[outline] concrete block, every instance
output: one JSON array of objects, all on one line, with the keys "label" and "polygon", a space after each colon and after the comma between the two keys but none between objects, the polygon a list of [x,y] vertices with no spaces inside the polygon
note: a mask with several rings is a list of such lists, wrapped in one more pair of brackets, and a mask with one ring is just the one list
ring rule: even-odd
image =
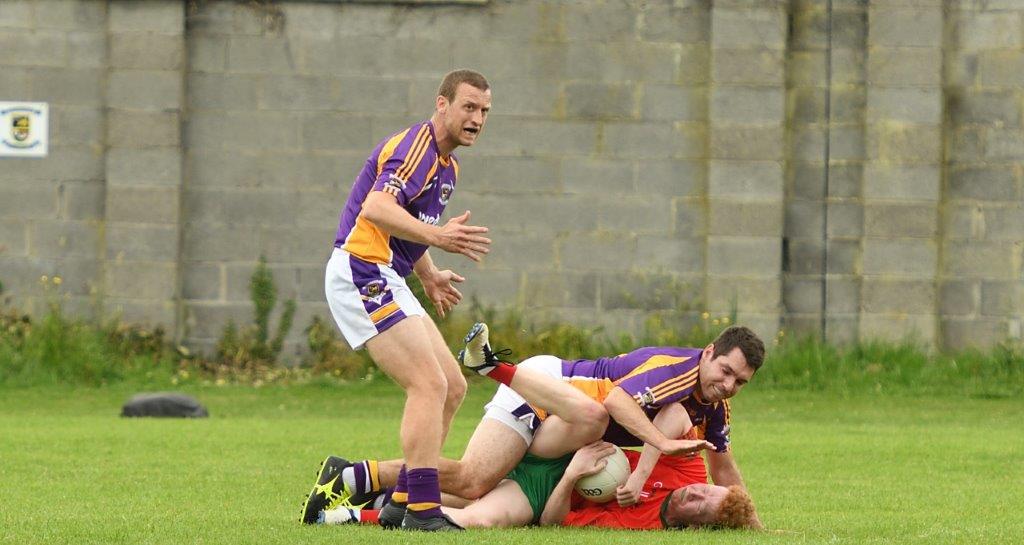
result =
[{"label": "concrete block", "polygon": [[[344,82],[339,86],[331,79],[323,77],[291,76],[280,76],[268,75],[261,78],[259,107],[266,110],[301,111],[322,111],[331,110],[342,101],[340,96],[367,90],[359,87],[366,82]],[[405,93],[385,93],[399,102],[391,102],[391,107],[404,104]],[[384,89],[393,89],[400,86],[389,85]]]},{"label": "concrete block", "polygon": [[984,220],[987,239],[995,241],[1019,241],[1024,230],[1024,209],[1018,201],[1014,208],[993,208],[985,211]]},{"label": "concrete block", "polygon": [[783,147],[785,140],[784,130],[781,126],[763,127],[732,127],[712,126],[711,131],[710,151],[712,159],[764,160],[768,161],[779,160],[783,157]]},{"label": "concrete block", "polygon": [[108,105],[112,108],[123,108],[157,110],[181,110],[183,103],[183,75],[177,71],[114,70],[110,72],[108,88]]},{"label": "concrete block", "polygon": [[675,220],[672,233],[678,238],[701,238],[707,234],[707,204],[703,198],[678,198],[673,201]]},{"label": "concrete block", "polygon": [[788,45],[795,50],[816,50],[825,49],[828,45],[828,35],[829,13],[821,9],[794,10],[790,15],[789,27],[789,38]]},{"label": "concrete block", "polygon": [[978,79],[982,85],[1014,87],[1024,84],[1024,52],[1017,50],[997,50],[981,52],[978,56]]},{"label": "concrete block", "polygon": [[[783,50],[747,49],[715,49],[711,64],[711,78],[714,83],[723,84],[747,84],[781,86],[787,76],[785,68],[785,54]],[[794,52],[791,62],[793,73],[789,74],[790,79],[809,85],[824,81],[824,56],[818,53]]]},{"label": "concrete block", "polygon": [[764,236],[734,237],[712,235],[708,237],[707,258],[707,269],[709,275],[758,276],[774,275],[781,270],[781,237]]},{"label": "concrete block", "polygon": [[[224,285],[223,266],[218,264],[206,264],[189,262],[184,265],[182,273],[183,286],[182,297],[186,300],[192,301],[199,300],[211,301],[216,300],[224,300],[225,289]],[[320,289],[321,297],[323,297],[323,284],[321,280]]]},{"label": "concrete block", "polygon": [[7,219],[56,219],[59,211],[59,200],[57,191],[49,187],[29,188],[0,187],[0,217]]},{"label": "concrete block", "polygon": [[595,227],[600,230],[610,230],[614,232],[649,233],[658,233],[662,234],[671,232],[672,226],[672,202],[666,199],[658,200],[653,200],[646,196],[638,196],[630,198],[590,200],[586,203],[591,209],[595,217]]},{"label": "concrete block", "polygon": [[0,28],[16,28],[29,29],[34,28],[33,11],[34,2],[30,0],[9,0],[0,7]]},{"label": "concrete block", "polygon": [[[618,271],[633,269],[636,265],[636,236],[629,233],[602,232],[598,233],[578,233],[561,236],[554,240],[555,258],[561,269],[571,270]],[[595,256],[603,256],[605,259],[594,259]]]},{"label": "concrete block", "polygon": [[834,49],[832,55],[832,81],[833,85],[864,85],[867,80],[867,53],[861,49]]},{"label": "concrete block", "polygon": [[862,160],[865,156],[865,132],[862,126],[856,125],[854,126],[847,126],[833,127],[829,133],[830,144],[829,153],[829,159],[833,161],[855,161]]},{"label": "concrete block", "polygon": [[150,261],[173,262],[178,254],[178,239],[179,235],[178,226],[174,225],[161,225],[153,224],[145,225],[116,222],[108,222],[106,230],[106,258],[119,263],[123,261]]},{"label": "concrete block", "polygon": [[451,68],[461,66],[486,67],[487,77],[496,79],[522,77],[524,73],[537,78],[563,79],[570,68],[569,58],[574,47],[594,44],[570,43],[567,48],[565,43],[553,43],[547,40],[526,43],[520,37],[512,39],[498,40],[483,40],[471,48],[454,48],[449,56],[436,55],[436,51],[447,48],[447,41],[437,41],[424,48],[424,39],[418,39],[396,44],[396,48],[384,56],[388,72],[400,75],[408,74],[440,78]]},{"label": "concrete block", "polygon": [[[33,69],[29,67],[4,66],[4,78],[0,79],[0,95],[8,97],[14,97],[26,95],[31,91],[33,75]],[[55,112],[51,111],[50,115],[54,116]]]},{"label": "concrete block", "polygon": [[889,165],[871,162],[866,165],[864,175],[864,199],[901,199],[927,201],[938,201],[940,192],[941,174],[938,167],[929,165],[910,166]]},{"label": "concrete block", "polygon": [[854,344],[860,340],[859,321],[859,317],[855,315],[851,316],[831,316],[827,318],[826,325],[826,340],[830,343],[845,345]]},{"label": "concrete block", "polygon": [[939,314],[944,317],[951,316],[965,316],[977,314],[979,310],[980,292],[979,282],[971,280],[944,280],[939,285]]},{"label": "concrete block", "polygon": [[8,158],[4,160],[5,166],[17,172],[19,181],[30,182],[44,182],[86,180],[103,180],[103,162],[99,151],[74,147],[60,147],[52,146],[49,151],[49,155],[46,159],[24,158]]},{"label": "concrete block", "polygon": [[707,81],[707,47],[699,45],[683,46],[672,44],[633,42],[609,42],[605,43],[570,43],[565,50],[565,73],[559,76],[571,80],[588,80],[613,83],[645,81],[650,83],[699,82]]},{"label": "concrete block", "polygon": [[870,237],[900,237],[931,238],[937,235],[938,229],[938,210],[934,205],[896,204],[884,204],[868,203],[863,207],[865,234]]},{"label": "concrete block", "polygon": [[72,146],[79,145],[86,146],[99,145],[104,138],[102,111],[94,106],[62,106],[50,110],[50,146]]},{"label": "concrete block", "polygon": [[302,120],[302,140],[305,148],[311,150],[348,150],[368,152],[373,146],[370,136],[370,118],[340,114],[324,113],[306,114]]},{"label": "concrete block", "polygon": [[833,239],[828,241],[828,251],[825,265],[827,274],[846,275],[860,274],[862,268],[861,264],[863,254],[859,240],[845,240]]},{"label": "concrete block", "polygon": [[921,277],[930,278],[935,275],[937,262],[937,247],[935,241],[929,240],[899,239],[875,239],[868,238],[863,241],[862,267],[864,275],[890,275],[898,277]]},{"label": "concrete block", "polygon": [[897,342],[907,340],[926,344],[934,341],[937,318],[933,315],[910,315],[906,314],[884,315],[863,313],[860,317],[859,329],[862,340],[881,340]]},{"label": "concrete block", "polygon": [[41,220],[32,222],[29,226],[29,256],[46,259],[63,258],[90,258],[95,259],[100,249],[100,233],[99,226],[91,222],[53,221]]},{"label": "concrete block", "polygon": [[867,92],[863,87],[857,86],[850,86],[839,88],[833,87],[831,101],[831,118],[833,123],[840,122],[862,124],[865,118],[867,107]]},{"label": "concrete block", "polygon": [[941,9],[890,7],[883,5],[872,5],[868,12],[870,24],[868,43],[873,47],[927,47],[938,48],[943,45],[943,13]]},{"label": "concrete block", "polygon": [[[634,177],[634,166],[619,160],[581,157],[561,162],[554,159],[511,158],[486,158],[478,161],[495,166],[484,171],[480,168],[481,188],[493,191],[519,190],[522,183],[532,190],[542,190],[545,184],[549,190],[561,187],[566,193],[591,195],[598,187],[603,195],[630,195],[638,193]],[[557,180],[550,180],[553,176],[560,177],[560,185]],[[545,180],[544,185],[538,184],[538,180]]]},{"label": "concrete block", "polygon": [[172,301],[155,301],[107,297],[104,301],[104,312],[124,323],[137,324],[147,328],[162,327],[166,331],[173,332],[175,327],[177,312],[176,304]]},{"label": "concrete block", "polygon": [[567,37],[588,41],[621,41],[635,39],[637,32],[639,13],[633,6],[623,5],[609,5],[586,3],[567,3],[562,6],[562,17]]},{"label": "concrete block", "polygon": [[290,226],[294,224],[295,217],[299,214],[297,192],[289,190],[259,189],[260,190],[226,191],[205,190],[205,198],[215,202],[219,213],[219,218],[212,220],[234,225]]},{"label": "concrete block", "polygon": [[942,216],[943,235],[947,240],[968,239],[985,239],[985,218],[981,206],[971,205],[950,205]]},{"label": "concrete block", "polygon": [[507,308],[523,304],[521,300],[521,293],[522,277],[525,273],[513,270],[486,270],[472,273],[465,284],[459,287],[464,296],[460,312],[466,312],[471,308],[470,301],[478,301],[483,307],[498,308]]},{"label": "concrete block", "polygon": [[936,163],[941,160],[942,148],[941,127],[924,125],[920,126],[901,126],[869,125],[867,132],[867,157],[871,159],[901,163]]},{"label": "concrete block", "polygon": [[106,218],[110,221],[119,221],[135,223],[177,223],[179,219],[179,200],[177,188],[155,187],[119,187],[110,189],[106,195]]},{"label": "concrete block", "polygon": [[189,302],[185,306],[185,325],[189,339],[199,339],[218,340],[222,336],[224,327],[232,320],[237,326],[242,327],[252,322],[253,316],[252,303],[233,303]]},{"label": "concrete block", "polygon": [[[556,255],[556,247],[562,245],[581,244],[587,238],[582,236],[559,237],[552,233],[529,231],[523,232],[494,228],[488,235],[492,241],[492,252],[485,257],[482,266],[488,270],[550,271],[558,265],[570,269],[576,269],[584,266],[581,262],[559,261]],[[451,256],[456,258],[455,270],[466,269],[466,263],[463,258]],[[434,251],[431,254],[439,254],[442,252]],[[623,249],[630,252],[629,247]],[[632,237],[626,236],[627,241]],[[463,259],[462,263],[457,261]]]},{"label": "concrete block", "polygon": [[920,281],[896,280],[869,277],[864,279],[861,292],[863,297],[862,310],[867,313],[891,313],[926,314],[934,311],[936,306],[935,286],[933,281],[929,280]]},{"label": "concrete block", "polygon": [[108,21],[109,29],[114,32],[148,31],[172,34],[183,34],[185,21],[185,6],[174,2],[167,3],[133,2],[119,2],[108,5]]},{"label": "concrete block", "polygon": [[189,69],[190,75],[194,76],[196,72],[225,72],[227,67],[227,56],[228,38],[224,36],[214,36],[204,35],[197,32],[190,34],[185,43],[188,51]]},{"label": "concrete block", "polygon": [[475,155],[467,155],[460,158],[460,178],[457,192],[469,187],[475,192],[537,192],[548,193],[564,191],[570,193],[585,193],[592,196],[596,192],[612,194],[632,193],[632,165],[615,162],[584,158],[563,163],[555,158],[531,157],[482,157]]},{"label": "concrete block", "polygon": [[682,9],[672,6],[663,6],[645,5],[640,7],[641,20],[639,36],[642,41],[685,43],[708,43],[710,39],[710,11],[706,5],[698,5],[691,9]]},{"label": "concrete block", "polygon": [[978,84],[979,78],[979,53],[969,53],[957,50],[948,52],[945,61],[945,69],[944,78],[947,88],[967,88],[974,87]]},{"label": "concrete block", "polygon": [[584,82],[570,82],[565,85],[565,111],[568,116],[589,119],[624,119],[635,118],[637,114],[638,90],[636,85],[627,83],[615,84]]},{"label": "concrete block", "polygon": [[1006,91],[998,92],[969,92],[951,93],[947,105],[953,123],[959,125],[979,124],[1006,127],[1019,127],[1021,123],[1021,108],[1019,99],[1014,92]]},{"label": "concrete block", "polygon": [[[551,117],[557,115],[561,101],[561,86],[558,81],[535,79],[503,79],[501,80],[488,80],[499,97],[494,106],[506,115]],[[410,109],[416,111],[427,108],[436,97],[439,77],[424,80],[412,89]]]},{"label": "concrete block", "polygon": [[[686,197],[700,196],[705,193],[708,174],[708,169],[705,161],[697,161],[665,159],[661,160],[654,159],[642,162],[637,168],[636,192],[641,195],[656,195]],[[563,172],[567,172],[568,166],[563,164]]]},{"label": "concrete block", "polygon": [[259,230],[244,229],[238,229],[231,226],[202,223],[187,223],[183,226],[184,241],[182,253],[184,259],[191,261],[204,261],[217,262],[236,261],[255,262],[260,254]]},{"label": "concrete block", "polygon": [[107,42],[105,33],[101,32],[81,31],[74,31],[67,34],[68,52],[68,67],[84,69],[84,68],[99,69],[104,67],[107,59]]},{"label": "concrete block", "polygon": [[171,148],[163,149],[158,148],[146,149],[112,148],[108,151],[106,164],[107,180],[111,186],[166,186],[175,187],[181,184],[181,159],[180,150]]},{"label": "concrete block", "polygon": [[943,261],[942,272],[947,276],[965,279],[977,279],[1006,280],[1020,277],[1020,268],[1016,261],[1020,243],[968,241],[948,241],[943,247]]},{"label": "concrete block", "polygon": [[8,29],[0,29],[0,65],[55,67],[62,67],[67,66],[69,55],[66,33],[58,31],[35,31]]},{"label": "concrete block", "polygon": [[320,302],[325,301],[325,267],[322,263],[314,266],[304,266],[296,267],[296,297],[299,302]]},{"label": "concrete block", "polygon": [[820,201],[813,201],[792,199],[785,202],[784,235],[790,239],[811,238],[820,238],[823,231],[824,219],[824,210]]},{"label": "concrete block", "polygon": [[782,257],[782,270],[791,275],[812,275],[819,277],[824,264],[825,254],[825,248],[820,238],[795,237],[783,240],[786,250]]},{"label": "concrete block", "polygon": [[170,301],[175,298],[177,282],[177,265],[172,262],[157,263],[137,262],[128,263],[111,263],[107,265],[105,272],[105,280],[107,288],[107,295],[114,298],[135,299],[164,300]]},{"label": "concrete block", "polygon": [[1014,170],[1010,165],[980,165],[969,167],[956,167],[948,169],[948,197],[955,199],[965,199],[985,201],[1013,201],[1022,199]]},{"label": "concrete block", "polygon": [[1022,39],[1022,23],[1019,11],[987,12],[960,11],[955,19],[957,24],[952,26],[956,42],[962,48],[969,51],[991,49],[1009,49],[1020,48],[1024,43]]},{"label": "concrete block", "polygon": [[105,189],[102,181],[85,181],[81,182],[66,182],[57,187],[60,200],[60,217],[69,220],[100,220],[104,218],[105,210],[104,201]]},{"label": "concrete block", "polygon": [[[802,200],[821,200],[825,195],[826,175],[824,163],[814,162],[792,161],[790,165],[790,170],[787,174],[787,183],[791,189],[790,198]],[[829,173],[830,177],[835,173]],[[829,179],[830,185],[833,181]]]},{"label": "concrete block", "polygon": [[941,85],[942,69],[942,50],[938,48],[875,48],[870,51],[867,62],[868,83],[872,85],[889,86],[921,86],[932,87]]},{"label": "concrete block", "polygon": [[822,304],[822,297],[821,280],[817,278],[809,278],[789,277],[784,280],[783,287],[783,303],[788,313],[811,313],[820,315]]},{"label": "concrete block", "polygon": [[611,155],[635,158],[650,158],[691,157],[703,155],[704,143],[699,131],[692,130],[684,125],[676,126],[663,122],[641,122],[639,123],[607,123],[603,133],[605,150]]},{"label": "concrete block", "polygon": [[838,198],[852,198],[861,196],[864,176],[864,168],[863,164],[851,163],[853,164],[835,165],[830,165],[829,170],[829,179],[828,196]]},{"label": "concrete block", "polygon": [[103,92],[104,74],[100,71],[92,69],[77,69],[63,68],[59,69],[39,68],[33,70],[31,100],[49,102],[52,109],[56,105],[85,106],[101,106],[103,99]]},{"label": "concrete block", "polygon": [[833,277],[828,279],[826,288],[827,308],[829,313],[839,313],[850,314],[859,312],[861,299],[861,279],[856,277],[852,278],[837,278]]},{"label": "concrete block", "polygon": [[882,120],[924,124],[941,124],[943,114],[942,99],[942,91],[937,88],[882,88],[870,87],[867,91],[867,120],[876,122]]},{"label": "concrete block", "polygon": [[264,225],[259,229],[262,246],[262,253],[270,260],[293,263],[326,263],[330,256],[337,228],[334,223],[314,227],[297,227],[293,228]]},{"label": "concrete block", "polygon": [[747,313],[765,313],[774,314],[780,312],[782,305],[782,283],[781,278],[737,278],[710,276],[707,280],[706,294],[709,311],[725,313],[729,312],[734,308],[738,311],[739,316],[737,321],[762,333],[769,329],[764,326],[759,326],[752,316]]},{"label": "concrete block", "polygon": [[739,48],[783,50],[786,44],[786,13],[782,10],[744,8],[746,9],[721,9],[717,7],[712,11],[712,48]]},{"label": "concrete block", "polygon": [[781,163],[776,161],[725,161],[711,160],[710,164],[708,190],[708,196],[714,198],[782,199],[784,194],[783,172]]},{"label": "concrete block", "polygon": [[[825,53],[817,51],[793,51],[789,53],[788,72],[781,71],[782,55],[771,52],[761,52],[757,54],[775,54],[779,59],[779,71],[784,74],[789,84],[793,87],[816,86],[827,80],[827,58]],[[729,66],[738,65],[738,71],[744,71],[743,66],[744,60],[749,53],[743,50],[739,51],[734,55],[728,54],[724,59],[718,56],[729,50],[715,51],[716,56],[713,69],[725,71],[722,65]],[[780,83],[775,81],[767,81],[764,83]],[[717,75],[713,81],[719,82]],[[768,72],[774,74],[776,70]]]},{"label": "concrete block", "polygon": [[688,275],[702,274],[705,264],[702,239],[696,238],[667,237],[655,235],[639,235],[636,241],[636,268],[640,269]]},{"label": "concrete block", "polygon": [[840,203],[829,203],[828,208],[827,228],[826,230],[829,237],[843,238],[853,238],[863,236],[865,220],[864,215],[864,209],[860,203]]},{"label": "concrete block", "polygon": [[296,226],[319,226],[335,224],[338,222],[340,210],[344,206],[344,202],[336,191],[320,191],[309,189],[311,190],[300,191],[297,196],[298,202],[298,213],[295,219]]},{"label": "concrete block", "polygon": [[825,121],[825,104],[826,94],[824,88],[812,87],[797,87],[789,90],[787,94],[788,107],[790,112],[789,119],[790,123],[819,123]]},{"label": "concrete block", "polygon": [[109,110],[107,117],[107,142],[110,147],[143,148],[169,146],[179,146],[181,142],[181,131],[180,114],[176,112],[148,112],[117,110]]},{"label": "concrete block", "polygon": [[248,152],[273,150],[278,153],[290,150],[300,150],[302,124],[294,121],[294,115],[284,112],[261,111],[220,113],[208,112],[191,116],[185,126],[185,139],[194,147],[203,149],[244,151]]},{"label": "concrete block", "polygon": [[992,160],[1006,160],[1013,161],[1017,160],[1024,155],[1024,133],[1019,129],[993,129],[984,132],[985,137],[984,146],[985,144],[984,158]]},{"label": "concrete block", "polygon": [[176,71],[182,69],[185,52],[185,40],[181,34],[159,34],[143,32],[125,32],[123,33],[112,33],[110,37],[110,68],[121,69],[165,70]]},{"label": "concrete block", "polygon": [[1022,287],[1019,281],[982,281],[981,286],[981,314],[987,316],[1011,317],[1019,314],[1021,308],[1022,294]]},{"label": "concrete block", "polygon": [[1005,319],[989,319],[985,320],[974,318],[969,319],[949,319],[941,321],[942,333],[942,343],[943,349],[953,351],[964,350],[970,348],[976,348],[987,349],[1006,341],[1009,337],[1009,328]]},{"label": "concrete block", "polygon": [[710,110],[711,118],[715,123],[758,124],[781,124],[784,118],[785,102],[785,91],[781,88],[748,87],[732,86],[717,86],[712,90]]},{"label": "concrete block", "polygon": [[292,49],[290,40],[286,39],[270,37],[233,35],[228,38],[227,49],[227,61],[226,68],[228,72],[271,74],[293,74],[297,72],[297,65],[296,52]]},{"label": "concrete block", "polygon": [[238,74],[214,74],[202,73],[191,71],[188,76],[188,105],[192,109],[242,110],[254,110],[258,108],[258,96],[260,92],[260,86],[261,76]]},{"label": "concrete block", "polygon": [[[497,155],[538,155],[542,156],[587,155],[593,154],[597,146],[598,125],[590,122],[559,122],[544,120],[517,120],[495,117],[490,120],[480,147],[480,154]],[[627,143],[634,149],[654,140],[659,136],[665,137],[672,127],[666,124],[658,135],[644,135],[640,141]]]},{"label": "concrete block", "polygon": [[553,307],[574,308],[595,308],[597,304],[597,295],[598,277],[595,273],[547,272],[538,271],[525,274],[524,296],[525,304],[532,308],[549,308]]},{"label": "concrete block", "polygon": [[783,229],[783,208],[782,203],[775,201],[742,201],[711,199],[709,203],[709,232],[715,235],[736,236],[781,236]]},{"label": "concrete block", "polygon": [[[28,246],[27,222],[23,220],[16,220],[4,218],[0,223],[0,256],[9,258],[13,256],[22,257],[26,255]],[[0,276],[0,281],[7,280]]]},{"label": "concrete block", "polygon": [[791,134],[790,149],[794,158],[801,161],[824,161],[826,157],[826,139],[828,135],[824,126],[816,125],[797,125],[792,128]]},{"label": "concrete block", "polygon": [[633,309],[650,310],[671,310],[679,307],[683,302],[693,300],[698,294],[694,292],[692,287],[684,287],[672,274],[644,272],[632,272],[628,273],[614,273],[601,276],[601,310]]}]

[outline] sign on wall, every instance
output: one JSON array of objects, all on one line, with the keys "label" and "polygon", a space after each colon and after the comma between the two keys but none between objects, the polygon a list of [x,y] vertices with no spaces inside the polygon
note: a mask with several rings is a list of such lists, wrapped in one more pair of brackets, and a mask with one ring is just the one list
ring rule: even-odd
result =
[{"label": "sign on wall", "polygon": [[0,102],[0,156],[7,157],[45,157],[48,152],[48,104],[39,102]]}]

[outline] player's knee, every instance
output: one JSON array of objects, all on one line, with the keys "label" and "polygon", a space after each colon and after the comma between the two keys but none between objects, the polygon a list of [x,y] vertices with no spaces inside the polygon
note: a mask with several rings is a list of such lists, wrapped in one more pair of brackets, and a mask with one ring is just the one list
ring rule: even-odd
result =
[{"label": "player's knee", "polygon": [[477,500],[495,487],[497,483],[491,476],[480,474],[465,464],[461,464],[453,488],[455,494],[468,500]]},{"label": "player's knee", "polygon": [[462,375],[458,375],[455,377],[449,377],[447,383],[446,405],[450,407],[454,407],[456,408],[461,405],[466,395],[468,387],[466,379]]},{"label": "player's knee", "polygon": [[422,401],[428,401],[442,404],[446,401],[448,383],[444,375],[439,370],[435,373],[424,373],[414,381],[410,383],[406,390],[408,396],[417,398]]},{"label": "player's knee", "polygon": [[580,423],[588,430],[589,439],[595,440],[603,436],[604,432],[607,427],[609,419],[609,415],[603,405],[594,401],[590,401],[590,403],[585,404],[581,410],[584,417]]}]

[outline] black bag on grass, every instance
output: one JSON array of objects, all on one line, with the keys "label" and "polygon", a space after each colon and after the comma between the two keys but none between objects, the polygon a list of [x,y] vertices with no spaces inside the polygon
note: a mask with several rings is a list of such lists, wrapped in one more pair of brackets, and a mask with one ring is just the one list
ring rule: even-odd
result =
[{"label": "black bag on grass", "polygon": [[208,410],[192,397],[179,393],[163,392],[161,393],[146,393],[134,395],[123,407],[121,417],[173,417],[204,418],[209,416]]}]

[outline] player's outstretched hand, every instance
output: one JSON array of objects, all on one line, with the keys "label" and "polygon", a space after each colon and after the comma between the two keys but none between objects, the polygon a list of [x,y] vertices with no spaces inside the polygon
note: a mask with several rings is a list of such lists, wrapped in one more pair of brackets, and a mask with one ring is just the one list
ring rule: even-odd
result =
[{"label": "player's outstretched hand", "polygon": [[664,454],[673,455],[695,454],[703,450],[715,450],[714,445],[704,440],[668,440],[660,449]]},{"label": "player's outstretched hand", "polygon": [[461,301],[462,295],[460,291],[454,287],[453,283],[460,283],[464,281],[464,278],[450,270],[439,270],[434,274],[425,278],[421,276],[420,280],[426,295],[433,304],[440,317],[445,317],[446,313]]},{"label": "player's outstretched hand", "polygon": [[638,503],[644,482],[644,479],[639,478],[637,473],[631,473],[625,484],[616,489],[616,499],[620,506],[625,507],[631,506]]},{"label": "player's outstretched hand", "polygon": [[615,447],[610,443],[598,441],[587,445],[577,451],[566,469],[565,474],[576,480],[586,476],[592,475],[602,470],[607,464],[605,458],[615,452]]},{"label": "player's outstretched hand", "polygon": [[452,218],[441,228],[441,232],[434,245],[448,252],[463,255],[474,261],[480,262],[482,255],[489,253],[490,239],[481,235],[489,231],[488,227],[468,225],[467,223],[471,215],[471,211],[466,211],[462,215]]}]

